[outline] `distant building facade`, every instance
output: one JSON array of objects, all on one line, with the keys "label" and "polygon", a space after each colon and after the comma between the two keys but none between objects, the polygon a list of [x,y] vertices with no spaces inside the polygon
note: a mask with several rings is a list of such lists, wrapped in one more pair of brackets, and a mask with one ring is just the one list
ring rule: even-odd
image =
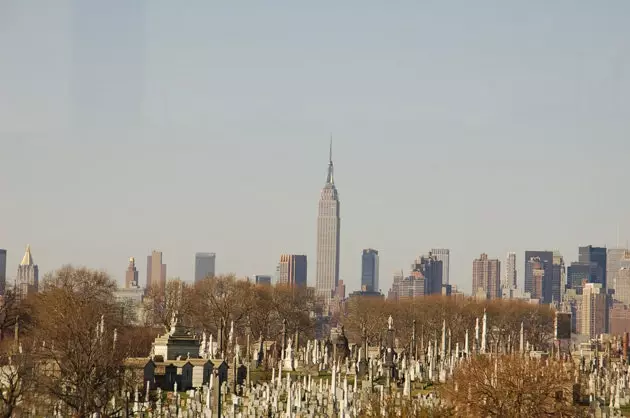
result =
[{"label": "distant building facade", "polygon": [[625,248],[612,248],[607,250],[606,270],[607,284],[609,289],[616,289],[616,283],[617,275],[619,271],[622,267],[630,267],[630,251]]},{"label": "distant building facade", "polygon": [[573,262],[567,269],[567,288],[574,289],[577,295],[581,295],[583,288],[586,283],[592,283],[597,281],[598,268],[595,264],[589,263]]},{"label": "distant building facade", "polygon": [[609,311],[609,333],[612,335],[622,335],[623,333],[630,332],[630,307],[622,303],[614,303]]},{"label": "distant building facade", "polygon": [[604,290],[608,289],[606,272],[607,266],[607,249],[604,247],[594,247],[590,245],[583,247],[579,247],[579,257],[578,261],[581,263],[591,263],[595,265],[597,272],[593,282],[602,284]]},{"label": "distant building facade", "polygon": [[195,253],[195,282],[198,282],[206,278],[215,276],[216,253]]},{"label": "distant building facade", "polygon": [[307,287],[307,255],[285,254],[280,256],[279,271],[279,278],[278,283],[293,286]]},{"label": "distant building facade", "polygon": [[506,258],[505,272],[502,283],[501,287],[504,289],[517,289],[517,280],[516,257],[516,252],[508,252]]},{"label": "distant building facade", "polygon": [[442,261],[439,261],[430,251],[427,255],[423,255],[415,260],[411,267],[412,275],[418,277],[420,276],[424,278],[424,295],[441,294],[443,281],[442,279],[443,269]]},{"label": "distant building facade", "polygon": [[489,259],[486,253],[482,253],[479,258],[473,261],[473,296],[485,295],[485,299],[492,299],[501,298],[501,290],[500,279],[501,275],[500,262],[498,259]]},{"label": "distant building facade", "polygon": [[558,307],[563,300],[564,291],[566,287],[566,270],[564,260],[562,256],[558,251],[554,251],[553,259],[552,272],[550,291],[550,299],[548,303],[553,303]]},{"label": "distant building facade", "polygon": [[442,294],[443,290],[442,275],[443,270],[442,262],[438,260],[432,253],[418,257],[411,266],[411,271],[409,276],[405,277],[402,271],[395,273],[393,283],[388,295],[388,299],[396,300]]},{"label": "distant building facade", "polygon": [[125,276],[125,287],[129,289],[130,288],[136,288],[140,287],[139,282],[138,271],[135,264],[135,257],[130,257],[128,267]]},{"label": "distant building facade", "polygon": [[579,309],[579,333],[593,338],[599,335],[607,332],[608,324],[608,300],[606,292],[601,283],[586,283],[583,289],[581,305]]},{"label": "distant building facade", "polygon": [[165,290],[166,282],[166,264],[162,264],[162,252],[153,250],[151,255],[147,256],[147,289],[151,289],[153,287],[157,287]]},{"label": "distant building facade", "polygon": [[379,258],[378,251],[373,249],[364,249],[362,253],[362,262],[361,285],[361,290],[369,292],[379,292]]},{"label": "distant building facade", "polygon": [[20,298],[24,298],[31,294],[38,292],[39,278],[39,271],[38,267],[35,263],[31,254],[30,246],[27,245],[25,254],[18,268],[16,282],[16,290]]},{"label": "distant building facade", "polygon": [[442,248],[440,249],[431,249],[431,253],[437,260],[442,262],[442,284],[450,284],[450,250]]},{"label": "distant building facade", "polygon": [[272,277],[269,275],[255,275],[254,277],[254,281],[256,285],[260,285],[269,286],[272,284]]},{"label": "distant building facade", "polygon": [[6,290],[6,271],[7,263],[6,265],[7,257],[7,251],[4,249],[0,249],[0,295],[4,295],[4,294]]},{"label": "distant building facade", "polygon": [[552,298],[551,296],[553,269],[553,262],[554,256],[552,251],[525,251],[525,264],[524,287],[525,293],[530,293],[533,299],[538,299],[543,303],[550,303]]},{"label": "distant building facade", "polygon": [[613,296],[615,301],[619,302],[625,305],[630,306],[630,268],[621,267],[617,273],[616,271],[615,280],[616,283]]}]

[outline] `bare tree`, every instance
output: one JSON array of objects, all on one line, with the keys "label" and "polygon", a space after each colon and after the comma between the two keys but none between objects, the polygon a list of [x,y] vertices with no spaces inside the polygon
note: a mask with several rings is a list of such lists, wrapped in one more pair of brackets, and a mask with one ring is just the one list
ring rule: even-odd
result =
[{"label": "bare tree", "polygon": [[584,412],[573,404],[571,364],[553,360],[538,360],[513,356],[490,357],[486,356],[475,356],[456,369],[453,379],[442,388],[441,396],[457,410],[457,415],[476,417],[499,417],[508,416],[518,418],[557,417],[578,417]]},{"label": "bare tree", "polygon": [[0,417],[5,418],[16,416],[22,408],[27,402],[29,395],[33,389],[35,380],[34,377],[35,367],[31,350],[32,348],[29,343],[25,342],[23,344],[16,341],[6,341],[0,345]]},{"label": "bare tree", "polygon": [[41,291],[33,302],[34,322],[33,334],[38,343],[37,353],[38,373],[37,380],[38,390],[43,398],[59,402],[71,413],[80,418],[95,412],[107,415],[114,413],[110,400],[120,391],[121,369],[126,353],[116,347],[116,329],[122,326],[112,292],[116,285],[105,273],[82,268],[65,267],[45,278]]},{"label": "bare tree", "polygon": [[154,286],[148,289],[143,302],[145,317],[143,321],[145,325],[163,327],[167,330],[170,329],[172,318],[175,311],[179,315],[180,319],[186,323],[190,322],[192,316],[193,310],[191,302],[194,298],[194,288],[178,278],[168,280],[164,288],[160,286]]}]

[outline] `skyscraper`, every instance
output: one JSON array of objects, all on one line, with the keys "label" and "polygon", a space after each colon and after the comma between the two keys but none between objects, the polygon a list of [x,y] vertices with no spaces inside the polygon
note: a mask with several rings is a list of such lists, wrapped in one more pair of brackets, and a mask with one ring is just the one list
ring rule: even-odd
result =
[{"label": "skyscraper", "polygon": [[566,284],[566,272],[564,260],[562,256],[558,251],[554,251],[553,255],[552,278],[550,288],[550,303],[555,303],[559,304],[563,301]]},{"label": "skyscraper", "polygon": [[578,333],[589,336],[592,338],[607,332],[608,324],[608,298],[605,290],[601,283],[586,283],[583,289],[582,299],[579,310],[579,326]]},{"label": "skyscraper", "polygon": [[6,288],[6,259],[7,251],[4,249],[0,249],[0,295],[4,295]]},{"label": "skyscraper", "polygon": [[575,290],[577,295],[581,295],[583,288],[586,283],[592,283],[597,277],[598,269],[595,264],[589,263],[572,262],[567,271],[567,287]]},{"label": "skyscraper", "polygon": [[525,251],[525,264],[524,287],[524,292],[530,292],[533,298],[537,298],[543,300],[543,294],[545,291],[541,289],[541,293],[537,294],[534,290],[534,273],[532,267],[533,265],[530,261],[534,258],[538,258],[537,263],[541,263],[540,268],[542,268],[542,276],[540,276],[540,272],[537,272],[538,276],[542,281],[540,284],[544,289],[548,289],[548,299],[545,303],[550,303],[551,299],[551,285],[553,273],[553,251]]},{"label": "skyscraper", "polygon": [[480,258],[473,261],[473,285],[472,292],[473,296],[484,294],[486,299],[493,299],[501,297],[501,291],[500,280],[501,276],[500,271],[500,261],[497,259],[488,259],[487,254],[483,253]]},{"label": "skyscraper", "polygon": [[361,290],[370,292],[374,291],[379,292],[379,260],[378,251],[373,249],[364,249],[362,253],[362,262],[361,285]]},{"label": "skyscraper", "polygon": [[162,264],[162,252],[153,250],[151,255],[147,256],[147,289],[154,287],[158,287],[165,290],[166,282],[166,264]]},{"label": "skyscraper", "polygon": [[278,283],[293,286],[307,287],[307,255],[283,254],[280,258]]},{"label": "skyscraper", "polygon": [[34,264],[30,249],[30,245],[27,245],[25,254],[18,268],[16,283],[16,290],[21,298],[27,297],[30,294],[38,292],[39,274],[38,266]]},{"label": "skyscraper", "polygon": [[501,287],[507,289],[517,289],[517,280],[516,257],[516,252],[508,252],[506,259],[506,265],[505,272]]},{"label": "skyscraper", "polygon": [[594,282],[597,283],[601,283],[605,293],[607,286],[607,278],[606,274],[607,264],[607,249],[604,247],[594,247],[590,245],[583,247],[579,247],[579,257],[578,261],[581,263],[592,263],[596,265],[597,269],[597,276]]},{"label": "skyscraper", "polygon": [[216,253],[195,253],[195,282],[200,281],[208,277],[215,277],[215,267]]},{"label": "skyscraper", "polygon": [[628,250],[624,248],[611,248],[607,250],[606,271],[607,283],[608,289],[616,289],[616,279],[619,271],[622,267],[622,262],[627,258],[626,255]]},{"label": "skyscraper", "polygon": [[131,257],[129,260],[128,269],[127,267],[125,278],[125,288],[138,288],[139,286],[138,271],[135,265],[135,258]]},{"label": "skyscraper", "polygon": [[338,193],[334,181],[334,171],[332,157],[332,141],[331,139],[327,178],[324,188],[322,189],[319,204],[317,228],[317,254],[316,277],[316,294],[317,298],[323,301],[325,311],[328,311],[331,299],[338,286],[339,278],[339,269],[340,223],[340,203]]},{"label": "skyscraper", "polygon": [[423,283],[424,287],[423,291],[423,295],[441,294],[442,290],[443,278],[442,280],[443,268],[442,261],[439,261],[430,251],[429,254],[421,256],[415,260],[411,267],[412,272],[411,275],[417,279],[422,278],[424,279]]},{"label": "skyscraper", "polygon": [[450,249],[431,249],[431,253],[437,260],[442,262],[442,280],[443,284],[449,284],[450,276],[449,270],[450,264]]}]

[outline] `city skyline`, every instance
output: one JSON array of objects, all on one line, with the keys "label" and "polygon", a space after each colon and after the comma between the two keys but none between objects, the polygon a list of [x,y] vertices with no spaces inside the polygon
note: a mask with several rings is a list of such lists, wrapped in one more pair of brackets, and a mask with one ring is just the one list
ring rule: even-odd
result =
[{"label": "city skyline", "polygon": [[[43,275],[68,263],[105,270],[122,284],[129,256],[139,261],[154,247],[164,251],[170,276],[192,280],[194,252],[210,249],[221,255],[220,271],[243,277],[253,272],[272,273],[280,253],[302,253],[310,256],[309,277],[315,279],[317,203],[328,134],[334,133],[336,168],[343,200],[340,276],[349,289],[359,289],[361,264],[356,255],[367,246],[379,248],[381,289],[389,289],[394,272],[431,247],[450,248],[450,283],[470,292],[470,262],[482,252],[501,258],[509,251],[517,252],[519,288],[524,276],[523,251],[534,248],[558,249],[568,262],[576,261],[578,245],[609,247],[630,237],[630,198],[624,195],[630,107],[627,43],[629,3],[617,3],[605,8],[584,2],[567,7],[564,2],[475,8],[466,16],[452,15],[453,4],[364,5],[353,1],[332,7],[319,3],[300,8],[289,6],[278,15],[257,4],[247,13],[234,5],[199,5],[183,8],[158,2],[112,3],[106,14],[96,5],[62,2],[44,9],[24,1],[9,0],[9,18],[0,44],[6,54],[0,77],[5,88],[0,99],[0,178],[4,178],[0,217],[3,248],[7,249],[7,282],[12,283],[26,243],[31,243]],[[481,188],[500,191],[501,199],[482,199]],[[562,195],[562,205],[539,205]],[[595,145],[611,152],[590,153]],[[47,67],[42,74],[24,70]],[[355,30],[347,31],[347,21],[352,19]]]}]

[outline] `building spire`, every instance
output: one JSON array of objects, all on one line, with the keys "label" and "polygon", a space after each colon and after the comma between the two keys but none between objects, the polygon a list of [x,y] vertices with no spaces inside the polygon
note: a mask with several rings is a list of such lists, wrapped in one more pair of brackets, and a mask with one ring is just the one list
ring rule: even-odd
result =
[{"label": "building spire", "polygon": [[329,154],[329,158],[328,173],[326,183],[334,185],[334,179],[333,170],[334,172],[332,157],[332,135],[331,133],[330,139]]},{"label": "building spire", "polygon": [[26,249],[25,254],[20,264],[20,265],[25,266],[29,266],[34,264],[30,249],[30,245],[27,245]]}]

